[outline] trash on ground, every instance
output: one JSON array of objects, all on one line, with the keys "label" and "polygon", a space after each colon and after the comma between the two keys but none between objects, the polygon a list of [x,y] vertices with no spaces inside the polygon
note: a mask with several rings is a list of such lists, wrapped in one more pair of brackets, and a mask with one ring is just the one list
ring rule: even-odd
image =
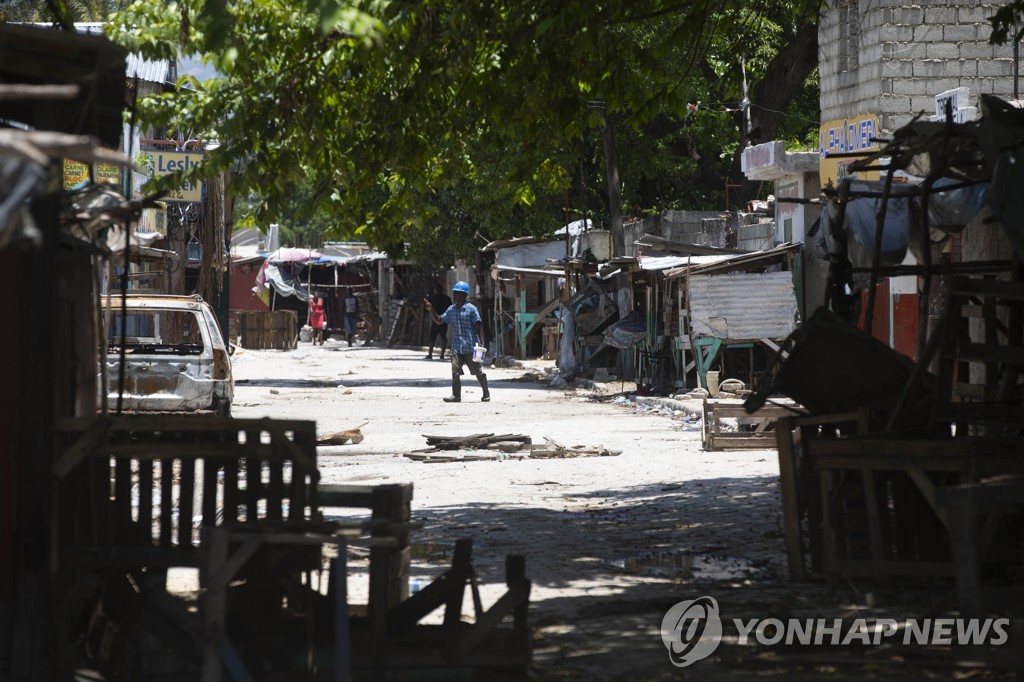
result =
[{"label": "trash on ground", "polygon": [[317,441],[317,445],[335,445],[356,444],[360,443],[365,439],[360,429],[370,422],[365,422],[358,426],[349,429],[318,437]]},{"label": "trash on ground", "polygon": [[[514,434],[476,434],[468,436],[424,436],[431,447],[404,454],[405,457],[419,461],[438,463],[458,461],[501,461],[511,459],[538,458],[558,458],[604,456],[615,456],[621,454],[621,450],[610,450],[602,446],[591,447],[582,445],[566,446],[545,436],[543,445],[535,445],[529,436]],[[493,454],[448,454],[454,450],[469,450],[498,451]]]}]

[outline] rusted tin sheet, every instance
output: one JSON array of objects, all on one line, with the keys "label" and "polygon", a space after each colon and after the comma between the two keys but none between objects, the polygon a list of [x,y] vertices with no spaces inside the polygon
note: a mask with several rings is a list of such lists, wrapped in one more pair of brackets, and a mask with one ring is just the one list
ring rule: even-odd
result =
[{"label": "rusted tin sheet", "polygon": [[695,275],[688,278],[689,305],[691,317],[691,328],[693,336],[711,336],[730,341],[786,338],[796,328],[798,311],[792,272],[783,271],[768,273],[736,273],[712,275]]}]

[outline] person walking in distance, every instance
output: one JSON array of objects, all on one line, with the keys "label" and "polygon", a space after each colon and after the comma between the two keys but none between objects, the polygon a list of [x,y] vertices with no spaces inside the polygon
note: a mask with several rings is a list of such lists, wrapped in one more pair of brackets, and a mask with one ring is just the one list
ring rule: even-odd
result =
[{"label": "person walking in distance", "polygon": [[316,292],[309,302],[309,324],[312,328],[313,333],[312,338],[313,345],[323,345],[325,340],[326,326],[325,307],[321,292]]},{"label": "person walking in distance", "polygon": [[359,308],[358,300],[350,288],[346,288],[342,304],[344,327],[346,338],[350,348],[353,344],[353,340],[357,327]]},{"label": "person walking in distance", "polygon": [[[446,351],[448,344],[448,324],[437,324],[432,321],[430,331],[428,354],[424,357],[431,360],[436,339],[440,336],[440,350],[439,359],[444,361]],[[432,293],[427,299],[434,310],[443,313],[452,305],[452,301],[447,295],[442,292],[440,287],[436,285],[433,288]]]},{"label": "person walking in distance", "polygon": [[448,323],[452,333],[450,352],[452,371],[452,395],[443,399],[447,402],[461,402],[461,377],[464,365],[468,365],[470,372],[476,376],[483,391],[481,401],[486,402],[490,401],[487,377],[483,372],[480,363],[474,360],[473,351],[475,345],[483,345],[483,337],[481,317],[476,307],[467,301],[470,286],[464,281],[459,281],[454,286],[452,292],[453,304],[440,314],[434,308],[430,300],[424,298],[424,305],[435,324]]}]

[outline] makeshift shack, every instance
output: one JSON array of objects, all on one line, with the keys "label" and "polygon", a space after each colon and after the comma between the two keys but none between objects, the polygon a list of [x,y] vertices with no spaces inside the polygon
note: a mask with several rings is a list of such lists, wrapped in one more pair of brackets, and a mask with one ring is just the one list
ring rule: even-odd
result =
[{"label": "makeshift shack", "polygon": [[672,251],[692,250],[692,254],[613,259],[599,267],[598,277],[603,283],[623,272],[629,276],[634,297],[634,312],[624,320],[633,318],[634,333],[625,345],[607,335],[591,355],[597,355],[603,347],[631,348],[622,361],[628,370],[634,369],[638,384],[644,389],[664,393],[681,387],[708,386],[708,371],[717,371],[719,379],[738,378],[751,387],[759,382],[782,341],[795,329],[798,322],[797,289],[792,265],[800,252],[800,245],[786,244],[764,251],[742,253],[698,245],[674,244]]},{"label": "makeshift shack", "polygon": [[[494,355],[514,355],[519,358],[542,356],[548,359],[557,359],[562,332],[560,305],[573,288],[567,279],[585,272],[587,263],[608,254],[608,232],[590,229],[590,220],[571,222],[552,237],[527,237],[489,242],[481,251],[494,253],[494,263],[490,269],[494,288],[493,337],[495,341]],[[596,265],[588,269],[596,272]]]},{"label": "makeshift shack", "polygon": [[[806,413],[779,421],[778,438],[785,534],[790,574],[795,579],[883,581],[898,577],[951,578],[950,589],[965,617],[1024,614],[1024,559],[1020,541],[1024,528],[1024,339],[1024,225],[1020,218],[1020,159],[1024,151],[1024,112],[995,98],[982,95],[983,118],[973,122],[915,122],[895,132],[879,150],[850,165],[851,171],[881,166],[887,178],[880,185],[864,186],[846,180],[829,197],[827,238],[834,247],[830,310],[821,310],[785,341],[778,367],[747,404],[751,411],[782,394],[801,404]],[[893,274],[916,276],[919,290],[919,336],[914,359],[897,352],[872,333],[879,280]],[[853,206],[865,198],[878,208],[874,224],[854,218]],[[848,290],[864,289],[867,300],[862,316],[850,309]],[[943,256],[951,234],[961,235],[963,261]],[[897,252],[905,248],[916,249],[917,265],[903,265]],[[920,180],[896,188],[892,181],[897,172]],[[998,651],[978,651],[973,654],[995,662]],[[978,196],[985,197],[982,212],[975,218]],[[866,330],[853,326],[861,318]]]},{"label": "makeshift shack", "polygon": [[324,298],[328,334],[343,332],[343,312],[341,306],[346,289],[350,289],[361,299],[360,312],[363,318],[364,334],[367,339],[380,340],[381,318],[379,311],[387,311],[389,304],[389,268],[387,255],[374,251],[352,255],[330,255],[314,249],[282,248],[267,256],[255,280],[255,294],[266,303],[271,311],[293,310],[300,326],[308,324],[308,304],[311,294],[320,293]]}]

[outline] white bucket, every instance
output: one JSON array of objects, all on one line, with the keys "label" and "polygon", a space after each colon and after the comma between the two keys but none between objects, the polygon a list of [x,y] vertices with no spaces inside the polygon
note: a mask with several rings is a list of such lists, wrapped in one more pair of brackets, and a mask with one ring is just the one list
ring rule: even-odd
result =
[{"label": "white bucket", "polygon": [[706,375],[707,381],[707,389],[712,397],[717,396],[719,389],[719,371],[707,371]]},{"label": "white bucket", "polygon": [[473,361],[479,363],[483,361],[486,353],[486,349],[484,346],[476,345],[473,348]]}]

